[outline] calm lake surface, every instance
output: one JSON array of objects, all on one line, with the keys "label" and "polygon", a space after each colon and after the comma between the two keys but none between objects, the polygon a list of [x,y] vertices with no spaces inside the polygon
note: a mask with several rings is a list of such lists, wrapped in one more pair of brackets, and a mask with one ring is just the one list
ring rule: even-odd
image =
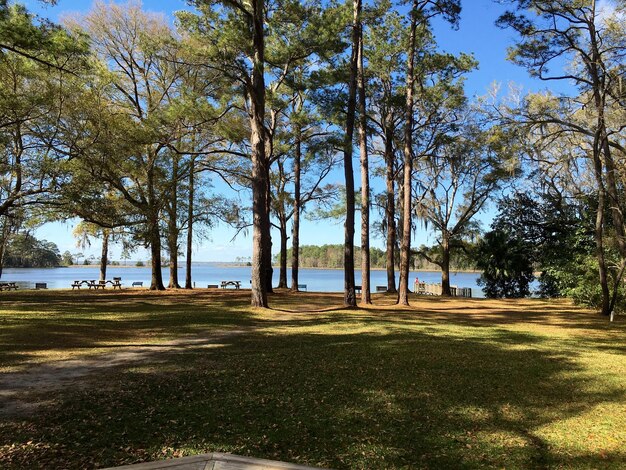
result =
[{"label": "calm lake surface", "polygon": [[[46,282],[50,289],[70,288],[73,281],[99,279],[99,268],[95,266],[78,267],[48,268],[5,268],[2,275],[2,282],[17,282],[23,288],[32,288],[36,282]],[[244,266],[231,266],[218,263],[198,263],[192,265],[192,278],[198,288],[213,284],[218,284],[223,280],[240,280],[244,288],[249,287],[251,268]],[[308,291],[329,292],[341,292],[343,288],[343,270],[309,269],[301,268],[299,278],[301,284],[307,284]],[[144,287],[149,286],[151,276],[150,267],[108,267],[106,278],[121,277],[123,286],[129,287],[135,281],[143,282]],[[451,272],[451,284],[460,287],[470,287],[474,297],[483,297],[482,291],[477,285],[478,273],[457,273]],[[426,272],[411,272],[410,279],[411,290],[416,277],[431,284],[441,282],[441,274],[437,272]],[[386,285],[386,271],[378,270],[371,272],[372,291],[375,292],[375,285]],[[169,268],[163,268],[163,277],[166,285],[169,278]],[[184,283],[184,268],[179,270],[179,282]],[[278,283],[279,270],[274,268],[274,285]],[[355,275],[357,285],[361,283],[360,270]],[[290,270],[288,270],[288,280],[290,284]]]}]

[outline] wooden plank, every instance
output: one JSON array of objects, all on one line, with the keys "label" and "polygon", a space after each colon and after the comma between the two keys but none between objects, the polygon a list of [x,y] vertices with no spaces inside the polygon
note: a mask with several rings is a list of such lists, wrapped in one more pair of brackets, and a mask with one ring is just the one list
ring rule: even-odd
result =
[{"label": "wooden plank", "polygon": [[150,462],[118,467],[113,467],[103,470],[156,470],[160,469],[175,470],[324,470],[317,467],[312,467],[283,462],[239,456],[231,454],[215,453],[211,453],[156,462]]}]

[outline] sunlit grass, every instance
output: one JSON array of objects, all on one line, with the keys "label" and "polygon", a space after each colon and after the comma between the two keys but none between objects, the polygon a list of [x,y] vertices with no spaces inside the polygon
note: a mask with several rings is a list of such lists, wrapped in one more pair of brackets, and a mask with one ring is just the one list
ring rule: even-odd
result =
[{"label": "sunlit grass", "polygon": [[282,292],[271,296],[272,311],[251,310],[247,292],[127,292],[115,293],[53,292],[35,295],[26,293],[4,295],[6,308],[0,312],[0,363],[5,372],[25,369],[35,363],[107,353],[129,344],[156,345],[172,340],[208,337],[217,332],[238,331],[207,345],[192,345],[158,354],[143,361],[100,372],[83,387],[66,387],[53,393],[34,415],[5,416],[0,431],[0,468],[42,468],[106,466],[198,453],[219,451],[335,468],[620,468],[626,467],[626,325],[621,317],[615,324],[566,302],[421,299],[413,299],[411,308],[396,309],[391,296],[375,296],[375,306],[356,310],[341,309],[342,295]]}]

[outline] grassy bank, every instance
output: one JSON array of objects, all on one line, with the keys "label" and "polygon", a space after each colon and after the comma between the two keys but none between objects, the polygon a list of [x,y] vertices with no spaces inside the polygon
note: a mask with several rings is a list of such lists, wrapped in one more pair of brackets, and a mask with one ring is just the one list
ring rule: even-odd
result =
[{"label": "grassy bank", "polygon": [[626,321],[613,323],[563,302],[419,299],[408,309],[396,309],[389,297],[375,295],[375,307],[351,311],[333,307],[341,304],[340,294],[275,294],[270,301],[275,310],[264,312],[248,308],[249,294],[245,292],[54,292],[5,293],[0,298],[0,368],[5,378],[36,371],[52,361],[110,355],[131,345],[156,353],[70,381],[51,391],[33,389],[23,398],[39,405],[34,412],[6,412],[0,416],[0,468],[78,468],[115,465],[206,452],[220,451],[335,468],[374,469],[415,468],[623,468],[626,464]]}]

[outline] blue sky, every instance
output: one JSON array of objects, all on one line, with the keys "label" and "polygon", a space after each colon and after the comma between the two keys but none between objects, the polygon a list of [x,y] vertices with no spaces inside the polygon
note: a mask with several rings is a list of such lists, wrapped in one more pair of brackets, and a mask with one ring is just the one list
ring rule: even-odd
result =
[{"label": "blue sky", "polygon": [[[468,76],[466,83],[467,96],[483,95],[495,81],[505,87],[510,83],[516,83],[531,92],[546,88],[545,84],[529,78],[525,70],[506,61],[507,48],[514,43],[514,35],[512,31],[498,29],[493,23],[506,8],[492,0],[466,0],[461,2],[463,7],[459,29],[453,30],[443,22],[435,25],[436,36],[442,50],[453,53],[473,53],[479,64],[479,68]],[[227,227],[218,227],[211,233],[211,239],[200,242],[194,249],[195,261],[231,261],[240,256],[251,256],[251,233],[246,237],[241,235],[234,241],[230,241],[235,233]],[[343,225],[330,222],[317,222],[303,221],[301,237],[301,244],[343,243]],[[37,236],[57,243],[61,252],[66,250],[97,255],[99,251],[99,243],[95,243],[91,249],[79,250],[72,236],[72,225],[56,223],[46,225],[37,230]],[[21,1],[31,11],[55,21],[64,15],[73,12],[87,12],[93,2],[82,0],[59,0],[56,6],[46,6],[34,0]],[[145,10],[161,12],[172,20],[174,11],[189,8],[183,0],[144,0],[143,5]],[[421,228],[413,241],[414,245],[433,243],[433,238]],[[329,182],[342,182],[342,171],[340,168],[331,175]],[[146,250],[137,250],[132,259],[149,259]],[[490,210],[480,217],[487,227],[490,219]],[[372,241],[372,245],[383,249],[384,241],[379,238]],[[374,189],[382,188],[383,181],[371,181]],[[119,258],[120,249],[113,248],[112,259]],[[278,250],[278,234],[275,234],[274,251]],[[358,235],[354,242],[359,244]]]}]

